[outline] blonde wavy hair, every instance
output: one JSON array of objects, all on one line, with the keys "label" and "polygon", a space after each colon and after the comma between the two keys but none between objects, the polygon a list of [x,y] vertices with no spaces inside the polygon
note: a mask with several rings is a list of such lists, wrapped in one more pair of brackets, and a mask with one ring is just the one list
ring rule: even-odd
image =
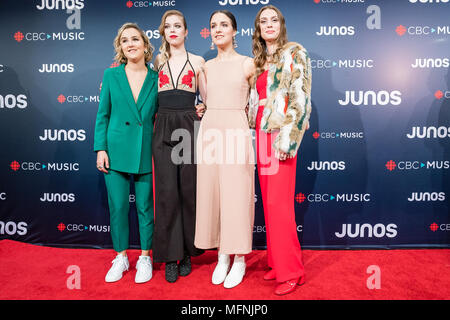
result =
[{"label": "blonde wavy hair", "polygon": [[122,50],[120,40],[122,34],[126,29],[133,28],[137,30],[141,36],[143,40],[144,44],[144,50],[145,64],[151,61],[153,57],[153,53],[154,49],[149,39],[143,30],[135,23],[128,23],[130,22],[124,24],[119,28],[116,36],[113,43],[116,54],[115,55],[114,60],[121,64],[127,64],[127,59]]},{"label": "blonde wavy hair", "polygon": [[172,15],[175,15],[181,17],[185,30],[187,30],[187,25],[186,20],[182,12],[181,12],[177,10],[169,10],[164,13],[164,14],[161,19],[161,24],[160,22],[159,30],[158,28],[161,38],[161,45],[159,49],[160,55],[160,57],[158,63],[158,67],[164,64],[171,56],[170,49],[170,45],[165,38],[165,24],[166,18]]},{"label": "blonde wavy hair", "polygon": [[286,24],[285,19],[280,10],[276,7],[272,5],[268,5],[261,8],[257,14],[254,24],[255,25],[254,32],[252,39],[252,50],[254,57],[254,63],[256,68],[255,79],[264,71],[264,66],[268,58],[266,42],[261,35],[260,21],[260,17],[263,11],[269,9],[274,10],[277,14],[278,18],[280,22],[280,32],[276,41],[277,45],[277,49],[273,55],[273,59],[270,63],[278,63],[280,59],[282,50],[284,45],[288,42]]}]

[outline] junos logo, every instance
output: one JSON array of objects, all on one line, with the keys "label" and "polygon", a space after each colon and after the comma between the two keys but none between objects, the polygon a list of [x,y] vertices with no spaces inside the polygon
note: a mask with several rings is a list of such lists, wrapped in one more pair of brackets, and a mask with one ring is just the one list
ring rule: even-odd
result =
[{"label": "junos logo", "polygon": [[68,193],[61,193],[63,194],[57,193],[44,193],[42,197],[40,199],[41,202],[75,202],[75,194],[71,193],[67,194]]},{"label": "junos logo", "polygon": [[27,96],[23,94],[16,95],[12,94],[7,94],[6,96],[0,95],[0,109],[7,108],[7,109],[11,109],[16,107],[20,109],[25,109],[28,105],[27,100]]},{"label": "junos logo", "polygon": [[354,91],[345,91],[345,100],[338,100],[340,105],[348,105],[350,104],[355,106],[362,105],[382,105],[384,106],[390,104],[395,106],[400,105],[402,101],[401,96],[402,95],[400,91],[396,90],[390,92],[383,90],[378,92],[372,91],[358,91],[358,94]]},{"label": "junos logo", "polygon": [[397,225],[392,223],[385,226],[384,224],[378,223],[373,226],[367,223],[361,224],[363,225],[357,224],[353,227],[353,224],[343,224],[341,232],[335,232],[335,236],[339,238],[349,237],[350,238],[354,238],[358,237],[362,238],[366,237],[370,238],[374,237],[379,238],[385,237],[393,238],[397,236]]},{"label": "junos logo", "polygon": [[218,3],[223,6],[230,5],[234,6],[235,5],[257,5],[259,4],[264,5],[269,3],[269,0],[219,0],[219,2]]},{"label": "junos logo", "polygon": [[409,0],[410,3],[448,3],[450,0]]},{"label": "junos logo", "polygon": [[450,59],[448,58],[416,58],[415,62],[410,66],[413,68],[446,68],[450,67]]},{"label": "junos logo", "polygon": [[79,9],[83,9],[84,7],[84,0],[41,0],[41,4],[35,7],[39,10],[59,10],[59,9],[63,10],[70,9],[68,10]]},{"label": "junos logo", "polygon": [[332,171],[341,170],[341,171],[346,169],[346,163],[343,161],[316,161],[312,161],[310,165],[306,168],[310,171],[316,170],[321,171]]},{"label": "junos logo", "polygon": [[407,200],[411,202],[419,201],[426,202],[430,201],[432,202],[441,201],[445,201],[447,195],[443,192],[413,192],[409,198]]},{"label": "junos logo", "polygon": [[66,73],[66,72],[70,73],[74,72],[74,65],[72,64],[42,64],[41,68],[40,68],[37,70],[41,73]]},{"label": "junos logo", "polygon": [[413,139],[415,138],[419,139],[432,138],[449,138],[450,136],[450,127],[446,127],[444,126],[438,127],[438,128],[433,126],[427,127],[421,127],[415,126],[417,127],[412,127],[412,129],[411,133],[407,133],[406,135],[409,139]]},{"label": "junos logo", "polygon": [[4,235],[5,233],[8,235],[15,235],[16,233],[19,235],[26,235],[27,233],[27,226],[28,226],[26,222],[20,222],[18,223],[11,221],[8,222],[0,221],[0,235]]},{"label": "junos logo", "polygon": [[85,141],[86,139],[86,134],[85,130],[80,129],[80,130],[71,129],[69,130],[59,129],[61,130],[53,129],[44,129],[44,135],[38,138],[42,141],[50,140],[48,141]]},{"label": "junos logo", "polygon": [[340,36],[351,36],[355,35],[355,27],[353,26],[320,26],[319,32],[318,30],[315,35],[322,36],[335,36],[333,35]]},{"label": "junos logo", "polygon": [[145,33],[149,39],[159,39],[160,37],[160,35],[159,30],[155,29],[157,30],[146,30]]}]

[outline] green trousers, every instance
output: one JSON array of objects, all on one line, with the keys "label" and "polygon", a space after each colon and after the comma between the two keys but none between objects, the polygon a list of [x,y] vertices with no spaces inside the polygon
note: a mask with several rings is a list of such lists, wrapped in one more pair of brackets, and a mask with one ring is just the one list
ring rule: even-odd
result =
[{"label": "green trousers", "polygon": [[[108,200],[110,215],[110,229],[114,250],[120,252],[129,248],[129,206],[130,182],[131,174],[119,172],[118,171],[108,170],[108,174],[104,174],[106,186],[108,194]],[[140,238],[141,250],[150,250],[152,246],[152,241],[154,225],[153,186],[152,177],[152,173],[146,174],[134,174],[136,207],[138,216],[139,232]]]}]

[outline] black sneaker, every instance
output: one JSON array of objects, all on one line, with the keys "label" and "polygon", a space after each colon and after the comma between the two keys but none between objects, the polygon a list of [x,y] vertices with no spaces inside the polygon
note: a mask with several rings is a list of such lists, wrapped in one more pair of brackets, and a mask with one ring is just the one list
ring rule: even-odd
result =
[{"label": "black sneaker", "polygon": [[180,276],[186,276],[190,274],[191,272],[191,260],[190,256],[185,256],[185,258],[184,259],[180,261],[179,267],[180,271]]},{"label": "black sneaker", "polygon": [[172,283],[176,281],[178,278],[178,266],[176,262],[169,262],[165,264],[165,278],[168,282]]}]

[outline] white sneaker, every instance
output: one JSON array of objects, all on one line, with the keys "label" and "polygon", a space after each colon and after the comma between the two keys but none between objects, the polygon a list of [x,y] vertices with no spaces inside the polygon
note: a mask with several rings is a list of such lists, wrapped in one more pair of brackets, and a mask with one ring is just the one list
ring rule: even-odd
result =
[{"label": "white sneaker", "polygon": [[128,271],[129,267],[129,262],[127,256],[124,256],[120,254],[118,254],[114,260],[112,262],[112,266],[105,277],[105,281],[108,282],[113,282],[117,281],[121,279],[124,271]]},{"label": "white sneaker", "polygon": [[233,264],[233,265],[224,282],[224,287],[227,288],[232,288],[236,286],[241,283],[244,276],[245,275],[246,265],[244,257],[238,257],[240,258],[235,257]]},{"label": "white sneaker", "polygon": [[137,272],[135,278],[135,282],[138,283],[144,283],[148,281],[152,278],[152,262],[149,256],[139,256],[139,259],[136,265]]},{"label": "white sneaker", "polygon": [[229,269],[230,261],[230,256],[226,254],[219,254],[218,260],[218,264],[217,264],[212,276],[212,283],[216,285],[221,284],[225,279],[227,275]]}]

